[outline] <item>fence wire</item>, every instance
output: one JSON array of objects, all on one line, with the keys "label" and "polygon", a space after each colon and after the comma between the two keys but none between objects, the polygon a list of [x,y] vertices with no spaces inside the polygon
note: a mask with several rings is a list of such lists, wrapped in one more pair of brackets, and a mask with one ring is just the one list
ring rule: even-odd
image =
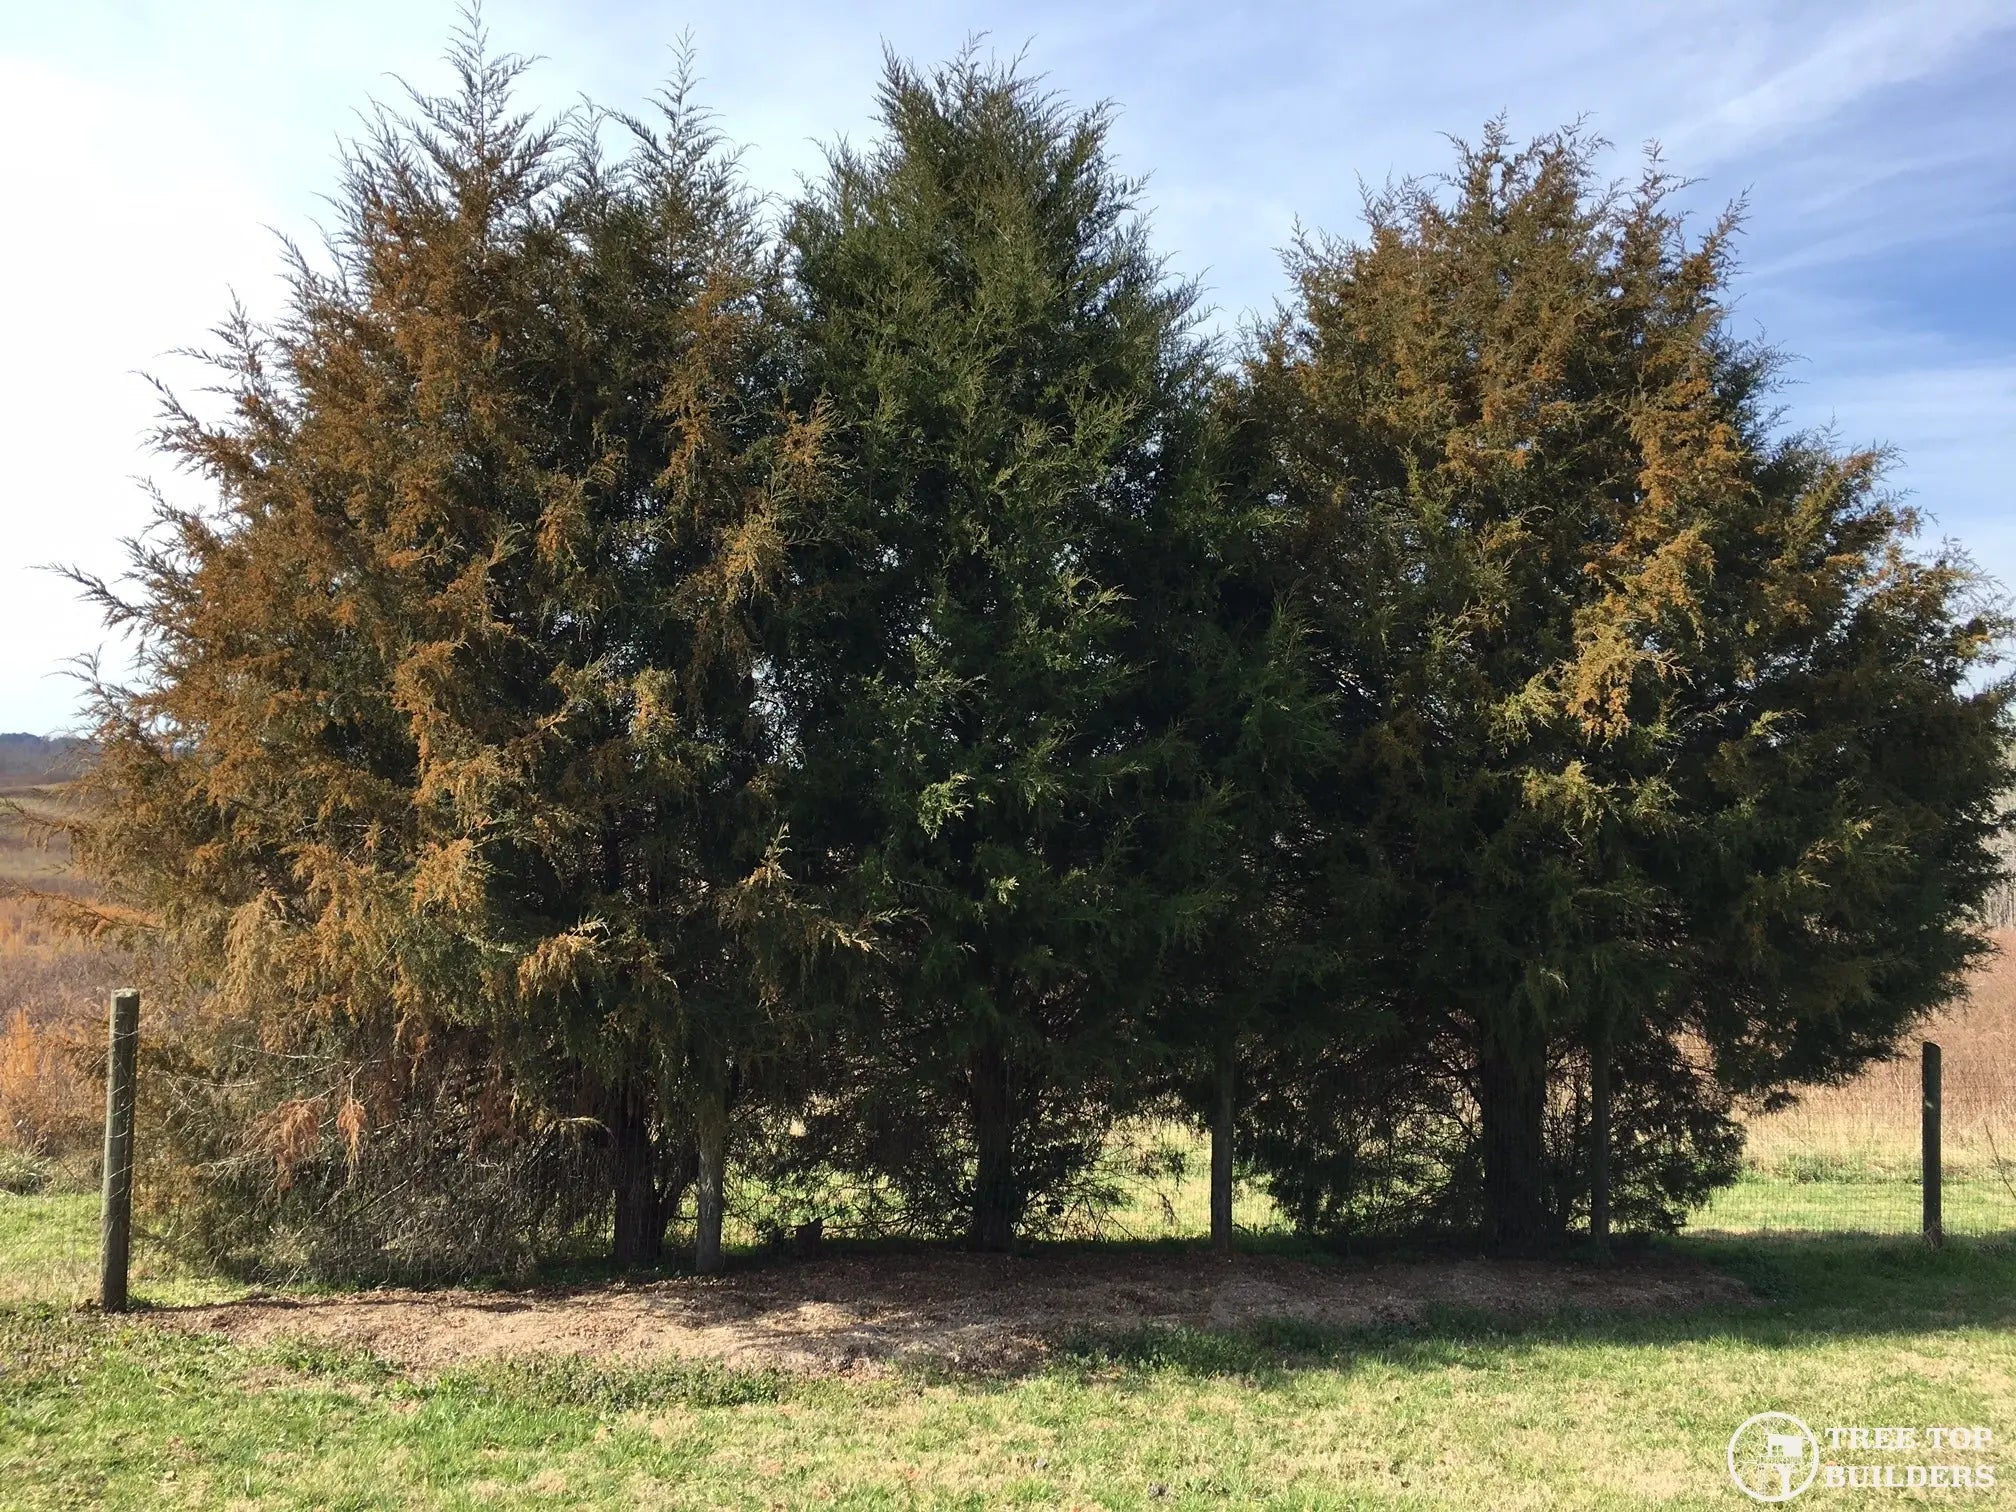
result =
[{"label": "fence wire", "polygon": [[[1922,1232],[1924,1213],[1922,1129],[1924,1099],[1921,1058],[1914,1054],[1872,1068],[1848,1086],[1811,1091],[1792,1107],[1753,1119],[1749,1125],[1743,1174],[1736,1184],[1717,1193],[1690,1221],[1691,1230],[1747,1233],[1908,1235]],[[1947,1044],[1943,1053],[1940,1173],[1944,1233],[1949,1236],[2016,1237],[2016,1066],[1987,1046]]]},{"label": "fence wire", "polygon": [[[1867,1071],[1846,1086],[1809,1091],[1794,1106],[1750,1119],[1743,1170],[1736,1183],[1718,1192],[1688,1220],[1690,1233],[1813,1237],[1861,1235],[1912,1237],[1923,1233],[1923,1081],[1919,1054],[1909,1053]],[[1940,1159],[1943,1234],[1953,1238],[2016,1239],[2016,1056],[2005,1042],[2016,1037],[2016,1015],[1997,988],[2005,975],[1998,971],[1963,1009],[1944,1023]],[[0,1139],[0,1306],[33,1303],[75,1306],[96,1300],[99,1281],[99,1165],[96,1142],[79,1141],[59,1153],[33,1154]],[[1122,1200],[1068,1234],[1080,1238],[1196,1238],[1206,1232],[1203,1141],[1196,1131],[1170,1123],[1125,1130],[1102,1168]],[[178,1266],[142,1223],[134,1247],[134,1288],[151,1301],[208,1301],[234,1292],[229,1282]],[[1257,1183],[1240,1183],[1239,1225],[1248,1233],[1283,1232],[1285,1224]],[[753,1242],[743,1221],[732,1238]]]}]

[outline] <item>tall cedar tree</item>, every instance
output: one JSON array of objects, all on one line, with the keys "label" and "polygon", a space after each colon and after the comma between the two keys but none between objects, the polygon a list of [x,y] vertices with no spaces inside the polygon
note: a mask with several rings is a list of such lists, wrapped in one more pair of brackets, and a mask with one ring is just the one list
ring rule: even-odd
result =
[{"label": "tall cedar tree", "polygon": [[148,921],[186,978],[244,1008],[277,1043],[318,1020],[376,1025],[395,1047],[447,1022],[481,1026],[519,1070],[521,1092],[558,1098],[580,1086],[613,1145],[616,1258],[649,1262],[663,1241],[668,1173],[698,1164],[703,1265],[716,1258],[727,1097],[777,1028],[756,959],[776,877],[768,794],[772,735],[757,707],[756,617],[783,553],[782,515],[816,477],[816,433],[780,418],[775,256],[763,247],[752,203],[680,80],[653,127],[618,121],[631,150],[611,162],[582,116],[538,127],[509,104],[521,60],[489,57],[472,29],[451,54],[461,89],[390,115],[347,157],[325,272],[296,254],[287,317],[270,330],[235,317],[214,359],[233,409],[215,425],[174,404],[161,436],[166,453],[216,486],[213,507],[159,509],[159,531],[135,547],[135,592],[93,585],[113,619],[140,632],[139,674],[130,687],[99,687],[100,743],[79,852],[117,901]]},{"label": "tall cedar tree", "polygon": [[1247,401],[1277,463],[1270,486],[1291,524],[1287,588],[1310,630],[1347,757],[1321,794],[1338,933],[1368,1001],[1394,1006],[1412,1036],[1466,1043],[1481,1119],[1483,1220],[1496,1245],[1527,1249],[1549,1229],[1541,1186],[1550,1045],[1583,1040],[1600,1079],[1612,1045],[1649,1036],[1702,1049],[1722,1090],[1759,1096],[1851,1074],[1951,992],[1985,945],[1972,912],[1995,876],[1996,796],[2011,778],[2001,722],[2010,687],[1986,676],[2005,628],[1956,554],[1913,555],[1914,515],[1880,487],[1882,455],[1773,431],[1772,354],[1731,337],[1726,303],[1734,214],[1690,242],[1656,160],[1634,189],[1607,188],[1593,176],[1599,142],[1572,131],[1516,148],[1495,124],[1447,180],[1372,196],[1363,244],[1304,241],[1290,259],[1298,297],[1250,363]]},{"label": "tall cedar tree", "polygon": [[1346,974],[1348,959],[1333,940],[1316,795],[1340,763],[1332,710],[1295,603],[1280,588],[1294,542],[1263,483],[1270,466],[1249,453],[1266,442],[1235,383],[1220,382],[1207,435],[1215,498],[1188,537],[1194,551],[1189,570],[1201,575],[1168,618],[1157,666],[1180,710],[1189,761],[1161,810],[1170,821],[1159,833],[1161,865],[1187,901],[1160,955],[1147,1034],[1165,1058],[1168,1084],[1210,1136],[1209,1212],[1212,1249],[1223,1254],[1232,1249],[1235,1144],[1242,1127],[1250,1144],[1255,1111],[1243,1083],[1254,1057],[1302,1064],[1313,1051],[1356,1043],[1378,1024]]},{"label": "tall cedar tree", "polygon": [[929,1167],[942,1210],[964,1206],[971,1244],[1007,1247],[1030,1204],[1095,1154],[1107,1118],[1131,1096],[1156,960],[1196,912],[1214,908],[1195,847],[1209,843],[1210,783],[1182,724],[1189,694],[1180,637],[1215,584],[1198,530],[1211,502],[1199,464],[1204,351],[1189,335],[1192,294],[1167,280],[1133,209],[1136,191],[1107,161],[1105,112],[1070,113],[1025,78],[966,56],[927,77],[891,61],[880,96],[883,139],[870,151],[839,150],[790,223],[810,389],[828,404],[834,491],[816,539],[794,556],[792,634],[778,669],[800,787],[792,834],[810,876],[824,877],[854,910],[881,917],[885,979],[859,1020],[861,1059],[898,1080],[858,1112],[887,1134],[903,1123],[938,1159],[898,1150],[883,1165]]}]

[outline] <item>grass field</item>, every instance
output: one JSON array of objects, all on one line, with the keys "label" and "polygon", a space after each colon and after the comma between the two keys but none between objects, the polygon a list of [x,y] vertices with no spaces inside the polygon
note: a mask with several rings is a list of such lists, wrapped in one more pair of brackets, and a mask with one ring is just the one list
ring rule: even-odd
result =
[{"label": "grass field", "polygon": [[[1748,1168],[1734,1185],[1719,1191],[1689,1219],[1689,1231],[1755,1235],[1794,1234],[1857,1234],[1910,1236],[1922,1227],[1922,1192],[1916,1177],[1877,1180],[1835,1175],[1794,1179]],[[1949,1178],[1944,1183],[1942,1203],[1945,1232],[1953,1236],[2016,1236],[2016,1200],[1999,1177]]]},{"label": "grass field", "polygon": [[[1006,1507],[1589,1508],[1739,1505],[1723,1474],[1722,1449],[1739,1420],[1764,1409],[1794,1412],[1823,1432],[1828,1424],[1985,1424],[2016,1438],[2016,1248],[1959,1244],[1938,1252],[1898,1241],[1689,1241],[1677,1249],[1740,1275],[1760,1300],[1673,1317],[1556,1317],[1513,1327],[1463,1315],[1355,1333],[1286,1326],[1220,1333],[1175,1329],[1083,1337],[1027,1373],[990,1377],[908,1372],[881,1379],[809,1378],[696,1365],[624,1369],[546,1358],[408,1374],[362,1354],[284,1341],[253,1349],[35,1303],[0,1302],[0,1501],[11,1508]],[[76,1218],[55,1199],[0,1199],[0,1265],[12,1273]],[[141,1290],[164,1301],[197,1300],[202,1288],[152,1277]]]},{"label": "grass field", "polygon": [[[1672,1317],[1558,1316],[1515,1324],[1455,1313],[1408,1325],[1332,1333],[1304,1324],[1083,1335],[1035,1370],[989,1377],[906,1370],[886,1379],[812,1378],[699,1364],[625,1367],[546,1357],[414,1373],[332,1345],[283,1341],[250,1348],[78,1310],[95,1285],[96,1202],[80,1193],[0,1198],[0,1505],[14,1507],[910,1507],[914,1506],[1556,1508],[1731,1506],[1720,1454],[1735,1423],[1759,1410],[1791,1411],[1812,1424],[1986,1424],[2016,1440],[2016,1245],[1835,1238],[1686,1238],[1659,1247],[1738,1275],[1759,1299]],[[144,1242],[137,1252],[136,1295],[155,1308],[231,1300],[245,1287],[176,1270]],[[1760,1176],[1735,1191],[1781,1217],[1795,1194],[1826,1187]],[[1823,1202],[1808,1221],[1842,1226]]]},{"label": "grass field", "polygon": [[1984,1236],[2016,1234],[2016,932],[1997,935],[2003,950],[1973,975],[1968,995],[1927,1023],[1896,1059],[1870,1068],[1848,1085],[1807,1091],[1793,1107],[1748,1121],[1743,1179],[1713,1197],[1691,1220],[1692,1228],[1736,1231],[1917,1233],[1921,1222],[1920,1159],[1921,1072],[1919,1041],[1940,1043],[1944,1055],[1943,1200],[1946,1232]]}]

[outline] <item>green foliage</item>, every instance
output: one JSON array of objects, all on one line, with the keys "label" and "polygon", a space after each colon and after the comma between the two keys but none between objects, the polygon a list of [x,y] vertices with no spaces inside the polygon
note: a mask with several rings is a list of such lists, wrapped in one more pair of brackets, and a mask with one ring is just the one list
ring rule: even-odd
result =
[{"label": "green foliage", "polygon": [[832,881],[838,912],[881,921],[878,968],[856,994],[838,1154],[873,1166],[901,1185],[928,1227],[946,1227],[963,1211],[976,1242],[1001,1245],[1033,1202],[1089,1163],[1149,1049],[1141,1033],[1160,948],[1200,900],[1165,856],[1180,839],[1192,753],[1168,629],[1209,580],[1167,576],[1190,559],[1207,494],[1197,468],[1204,351],[1189,335],[1191,292],[1167,280],[1133,208],[1137,189],[1109,165],[1104,112],[1071,114],[1026,78],[966,56],[927,77],[892,63],[881,91],[883,137],[870,151],[839,150],[790,223],[808,389],[826,404],[833,481],[816,529],[793,555],[794,602],[777,683],[794,733],[793,836]]},{"label": "green foliage", "polygon": [[[1618,1227],[1640,1233],[1674,1232],[1715,1190],[1737,1179],[1742,1166],[1743,1138],[1730,1093],[1667,1036],[1642,1034],[1613,1044],[1609,1172],[1612,1218]],[[1550,1223],[1557,1231],[1586,1224],[1589,1216],[1591,1134],[1587,1048],[1571,1041],[1558,1045],[1550,1063],[1550,1083],[1556,1090],[1546,1120],[1544,1189]]]},{"label": "green foliage", "polygon": [[1550,1060],[1564,1043],[1625,1047],[1649,1036],[1711,1057],[1710,1097],[1850,1074],[1957,986],[1985,945],[1973,913],[1997,871],[1991,848],[2010,771],[2002,721],[2009,685],[1987,679],[2006,629],[1957,555],[1912,555],[1913,516],[1880,488],[1881,456],[1772,432],[1772,353],[1736,342],[1726,329],[1733,215],[1690,243],[1656,161],[1634,189],[1607,189],[1595,176],[1596,140],[1570,131],[1517,148],[1496,124],[1440,184],[1408,184],[1370,198],[1363,244],[1304,240],[1290,259],[1298,296],[1248,359],[1244,403],[1291,526],[1286,583],[1330,687],[1343,760],[1318,796],[1322,869],[1355,989],[1410,1045],[1385,1054],[1403,1082],[1431,1072],[1452,1047],[1476,1109],[1483,1222],[1501,1244],[1537,1243],[1548,1226],[1545,1141]]}]

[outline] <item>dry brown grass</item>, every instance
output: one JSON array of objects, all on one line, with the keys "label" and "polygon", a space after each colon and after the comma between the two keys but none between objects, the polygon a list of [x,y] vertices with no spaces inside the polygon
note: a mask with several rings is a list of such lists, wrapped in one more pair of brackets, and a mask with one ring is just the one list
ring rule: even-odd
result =
[{"label": "dry brown grass", "polygon": [[[56,1153],[90,1142],[98,1127],[98,1090],[86,1067],[93,1061],[105,993],[127,975],[131,966],[124,951],[65,932],[47,904],[32,897],[0,895],[0,1146]],[[0,884],[71,897],[87,896],[89,890],[71,873],[62,838],[36,826],[31,819],[53,817],[63,801],[60,788],[32,787],[0,791]]]},{"label": "dry brown grass", "polygon": [[19,1010],[0,1029],[0,1147],[12,1147],[36,1154],[67,1152],[91,1145],[97,1133],[100,1089],[88,1070],[94,1048],[79,1025],[67,1023],[37,1024]]},{"label": "dry brown grass", "polygon": [[1327,1331],[1415,1323],[1451,1308],[1509,1318],[1598,1313],[1668,1313],[1751,1300],[1742,1282],[1692,1261],[1649,1255],[1609,1269],[1558,1263],[1428,1259],[1341,1266],[1250,1253],[1224,1262],[1190,1251],[1052,1250],[1014,1257],[922,1252],[836,1255],[788,1265],[741,1267],[722,1277],[668,1279],[610,1288],[517,1292],[378,1289],[353,1297],[252,1299],[159,1314],[165,1326],[257,1344],[290,1338],[328,1343],[421,1370],[523,1355],[571,1355],[637,1364],[683,1359],[799,1374],[879,1375],[904,1362],[997,1374],[1034,1367],[1060,1342],[1082,1333],[1170,1329],[1233,1331],[1281,1319]]},{"label": "dry brown grass", "polygon": [[130,963],[125,953],[112,945],[79,938],[62,930],[43,904],[28,899],[0,898],[0,1024],[22,1013],[38,1024],[68,1021],[84,1015],[95,1020],[100,1014],[105,993],[128,975]]},{"label": "dry brown grass", "polygon": [[1941,1045],[1943,1065],[1943,1149],[1947,1172],[1961,1176],[2016,1170],[2016,930],[1996,931],[1999,953],[1976,972],[1967,995],[1934,1018],[1904,1044],[1898,1059],[1873,1067],[1846,1086],[1814,1090],[1791,1108],[1755,1119],[1749,1124],[1748,1159],[1760,1169],[1795,1175],[1818,1164],[1915,1179],[1920,1155],[1921,1099],[1920,1042],[1928,1040]]},{"label": "dry brown grass", "polygon": [[68,852],[61,834],[34,822],[60,818],[65,799],[62,787],[46,785],[8,786],[0,783],[0,884],[13,883],[41,889],[75,893],[83,889],[70,873]]}]

